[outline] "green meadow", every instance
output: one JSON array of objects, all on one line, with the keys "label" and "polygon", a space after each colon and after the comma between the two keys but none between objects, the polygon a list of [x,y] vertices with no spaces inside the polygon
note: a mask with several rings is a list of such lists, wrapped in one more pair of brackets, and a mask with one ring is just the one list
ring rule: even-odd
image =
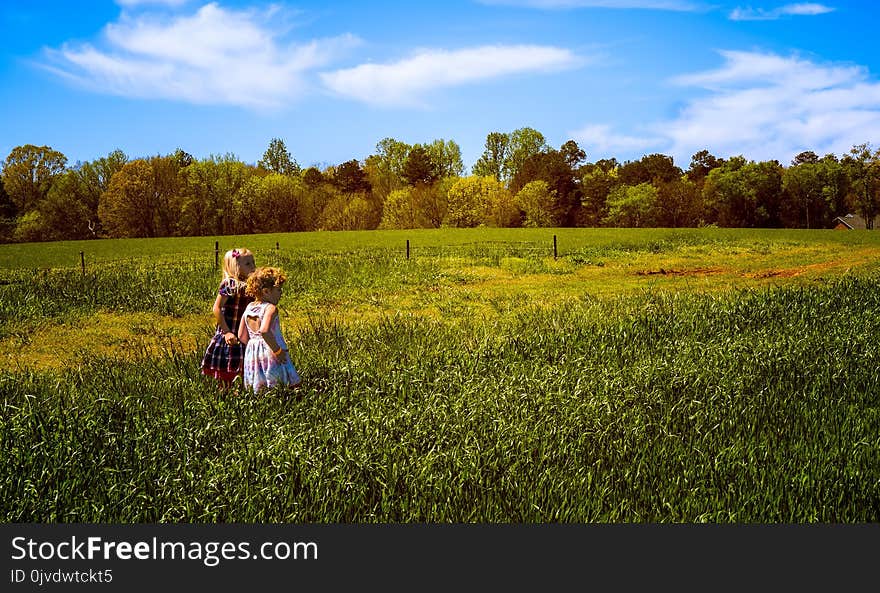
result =
[{"label": "green meadow", "polygon": [[[0,509],[6,522],[860,522],[880,520],[880,233],[702,228],[698,229],[449,229],[116,240],[0,245]],[[214,329],[210,309],[220,276],[214,265],[215,240],[222,251],[236,246],[253,249],[258,265],[281,265],[290,276],[281,305],[282,326],[304,383],[298,391],[224,392],[198,373],[200,358]]]},{"label": "green meadow", "polygon": [[557,255],[564,255],[584,250],[602,252],[627,251],[664,251],[689,246],[699,246],[705,249],[744,248],[768,249],[789,246],[821,247],[830,249],[876,247],[880,242],[872,233],[821,230],[696,228],[673,229],[567,228],[554,229],[500,228],[462,229],[458,228],[438,229],[351,231],[330,231],[230,236],[176,237],[0,244],[0,269],[33,269],[81,267],[80,251],[85,255],[87,265],[125,259],[164,260],[176,256],[189,258],[198,254],[212,263],[215,243],[223,250],[238,246],[245,246],[255,251],[269,252],[278,246],[285,253],[345,253],[362,250],[389,250],[405,255],[407,239],[411,242],[412,255],[418,254],[419,248],[439,250],[445,247],[454,249],[474,245],[488,254],[493,243],[510,243],[512,249],[534,248],[536,255],[553,255],[553,235],[557,236]]}]

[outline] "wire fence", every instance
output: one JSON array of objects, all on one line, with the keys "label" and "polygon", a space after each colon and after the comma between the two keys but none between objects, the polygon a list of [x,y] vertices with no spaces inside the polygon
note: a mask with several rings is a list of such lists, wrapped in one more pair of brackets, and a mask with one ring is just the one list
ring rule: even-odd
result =
[{"label": "wire fence", "polygon": [[[274,247],[252,250],[267,265],[274,265],[292,257],[301,258],[324,257],[354,257],[383,260],[400,258],[408,260],[429,259],[459,259],[475,263],[488,262],[497,263],[504,258],[541,259],[550,257],[559,258],[557,238],[554,234],[551,240],[542,242],[534,241],[484,241],[439,245],[426,245],[407,239],[404,244],[396,246],[370,247],[340,252],[316,251],[311,252],[298,249],[294,251],[286,250],[277,241]],[[213,249],[208,244],[204,250],[191,250],[184,253],[169,253],[163,258],[154,259],[154,263],[164,263],[163,260],[172,260],[176,263],[175,267],[195,268],[210,267],[215,270],[220,270],[227,247],[221,246],[219,241],[214,241]],[[87,251],[78,251],[79,267],[82,273],[94,272],[105,266],[111,266],[142,263],[143,257],[129,255],[123,257],[92,259]]]}]

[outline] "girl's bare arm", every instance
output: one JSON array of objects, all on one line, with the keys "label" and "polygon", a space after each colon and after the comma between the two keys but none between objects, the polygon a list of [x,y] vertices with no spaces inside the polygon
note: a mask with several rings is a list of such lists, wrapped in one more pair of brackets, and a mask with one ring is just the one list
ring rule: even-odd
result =
[{"label": "girl's bare arm", "polygon": [[[219,294],[218,295],[212,309],[214,317],[218,326],[223,334],[226,342],[231,345],[237,342],[238,338],[235,334],[238,328],[229,328],[222,313],[222,308],[226,301],[229,297]],[[229,333],[233,334],[233,337],[230,339]]]},{"label": "girl's bare arm", "polygon": [[[275,317],[278,313],[277,307],[272,304],[268,304],[266,307],[262,322],[260,329],[261,334],[264,340],[269,346],[274,354],[280,347],[280,346],[271,330],[272,324]],[[284,350],[275,355],[281,361],[283,361],[287,354]]]},{"label": "girl's bare arm", "polygon": [[243,315],[239,323],[238,332],[237,336],[241,344],[246,345],[248,342],[249,336],[246,324],[246,316]]},{"label": "girl's bare arm", "polygon": [[227,333],[230,331],[222,314],[222,307],[228,297],[221,294],[218,294],[215,300],[212,310],[215,320],[223,333]]}]

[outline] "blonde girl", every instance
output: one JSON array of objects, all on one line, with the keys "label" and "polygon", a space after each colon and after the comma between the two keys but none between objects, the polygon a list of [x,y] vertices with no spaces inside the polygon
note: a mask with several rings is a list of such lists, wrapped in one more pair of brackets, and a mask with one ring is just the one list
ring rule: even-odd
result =
[{"label": "blonde girl", "polygon": [[301,381],[288,353],[288,349],[281,330],[277,306],[282,294],[282,287],[286,280],[286,275],[277,267],[260,267],[247,281],[247,294],[255,299],[246,308],[239,324],[238,336],[240,341],[246,344],[243,375],[245,387],[252,389],[257,392],[264,388],[280,385],[297,386]]},{"label": "blonde girl", "polygon": [[237,248],[226,252],[223,259],[223,275],[213,307],[213,313],[216,323],[216,331],[206,350],[201,365],[201,372],[218,380],[224,386],[229,386],[235,378],[242,375],[244,348],[236,334],[241,316],[247,306],[253,299],[246,294],[246,282],[256,269],[253,253],[249,249]]}]

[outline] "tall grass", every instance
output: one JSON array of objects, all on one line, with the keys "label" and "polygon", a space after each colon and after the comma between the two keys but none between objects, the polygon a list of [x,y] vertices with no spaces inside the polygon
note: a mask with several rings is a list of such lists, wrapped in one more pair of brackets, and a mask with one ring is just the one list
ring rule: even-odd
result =
[{"label": "tall grass", "polygon": [[[312,318],[290,350],[305,382],[302,391],[276,390],[260,395],[220,391],[198,373],[198,353],[169,341],[164,353],[131,360],[94,357],[66,372],[0,372],[0,515],[5,521],[110,522],[871,522],[880,519],[880,277],[848,277],[817,286],[747,290],[713,296],[651,292],[609,300],[585,299],[552,308],[525,307],[508,316],[449,324],[403,315],[342,325],[324,318]],[[388,275],[373,282],[423,281],[431,270],[388,266]],[[366,278],[340,261],[338,271],[328,266],[323,274]],[[193,294],[193,303],[215,284],[207,273]]]},{"label": "tall grass", "polygon": [[215,241],[222,253],[234,247],[244,247],[263,253],[273,251],[277,244],[282,252],[304,254],[343,254],[366,250],[389,250],[403,257],[408,239],[414,255],[444,248],[471,245],[475,243],[509,243],[536,253],[553,254],[553,236],[557,237],[558,255],[566,255],[587,249],[635,251],[649,246],[654,251],[686,245],[704,245],[710,248],[821,245],[834,249],[880,245],[880,233],[856,231],[769,229],[695,228],[670,229],[666,228],[631,229],[625,228],[478,228],[472,229],[443,228],[373,231],[328,231],[270,234],[166,238],[110,239],[14,244],[0,244],[0,270],[25,269],[29,270],[64,267],[77,268],[81,265],[80,251],[84,256],[87,270],[93,270],[109,261],[136,259],[149,263],[180,257],[187,259],[195,256],[205,264],[213,264]]},{"label": "tall grass", "polygon": [[[22,322],[75,316],[101,311],[154,313],[172,317],[209,311],[222,276],[220,271],[198,259],[182,257],[156,265],[146,265],[137,259],[104,263],[99,269],[84,274],[76,268],[6,271],[0,286],[0,334]],[[428,289],[448,276],[430,260],[407,260],[382,249],[352,257],[346,254],[315,255],[298,253],[280,255],[270,251],[258,255],[258,265],[282,265],[290,277],[285,290],[302,307],[330,300],[344,300],[359,292],[374,290],[387,291],[418,286]]]}]

